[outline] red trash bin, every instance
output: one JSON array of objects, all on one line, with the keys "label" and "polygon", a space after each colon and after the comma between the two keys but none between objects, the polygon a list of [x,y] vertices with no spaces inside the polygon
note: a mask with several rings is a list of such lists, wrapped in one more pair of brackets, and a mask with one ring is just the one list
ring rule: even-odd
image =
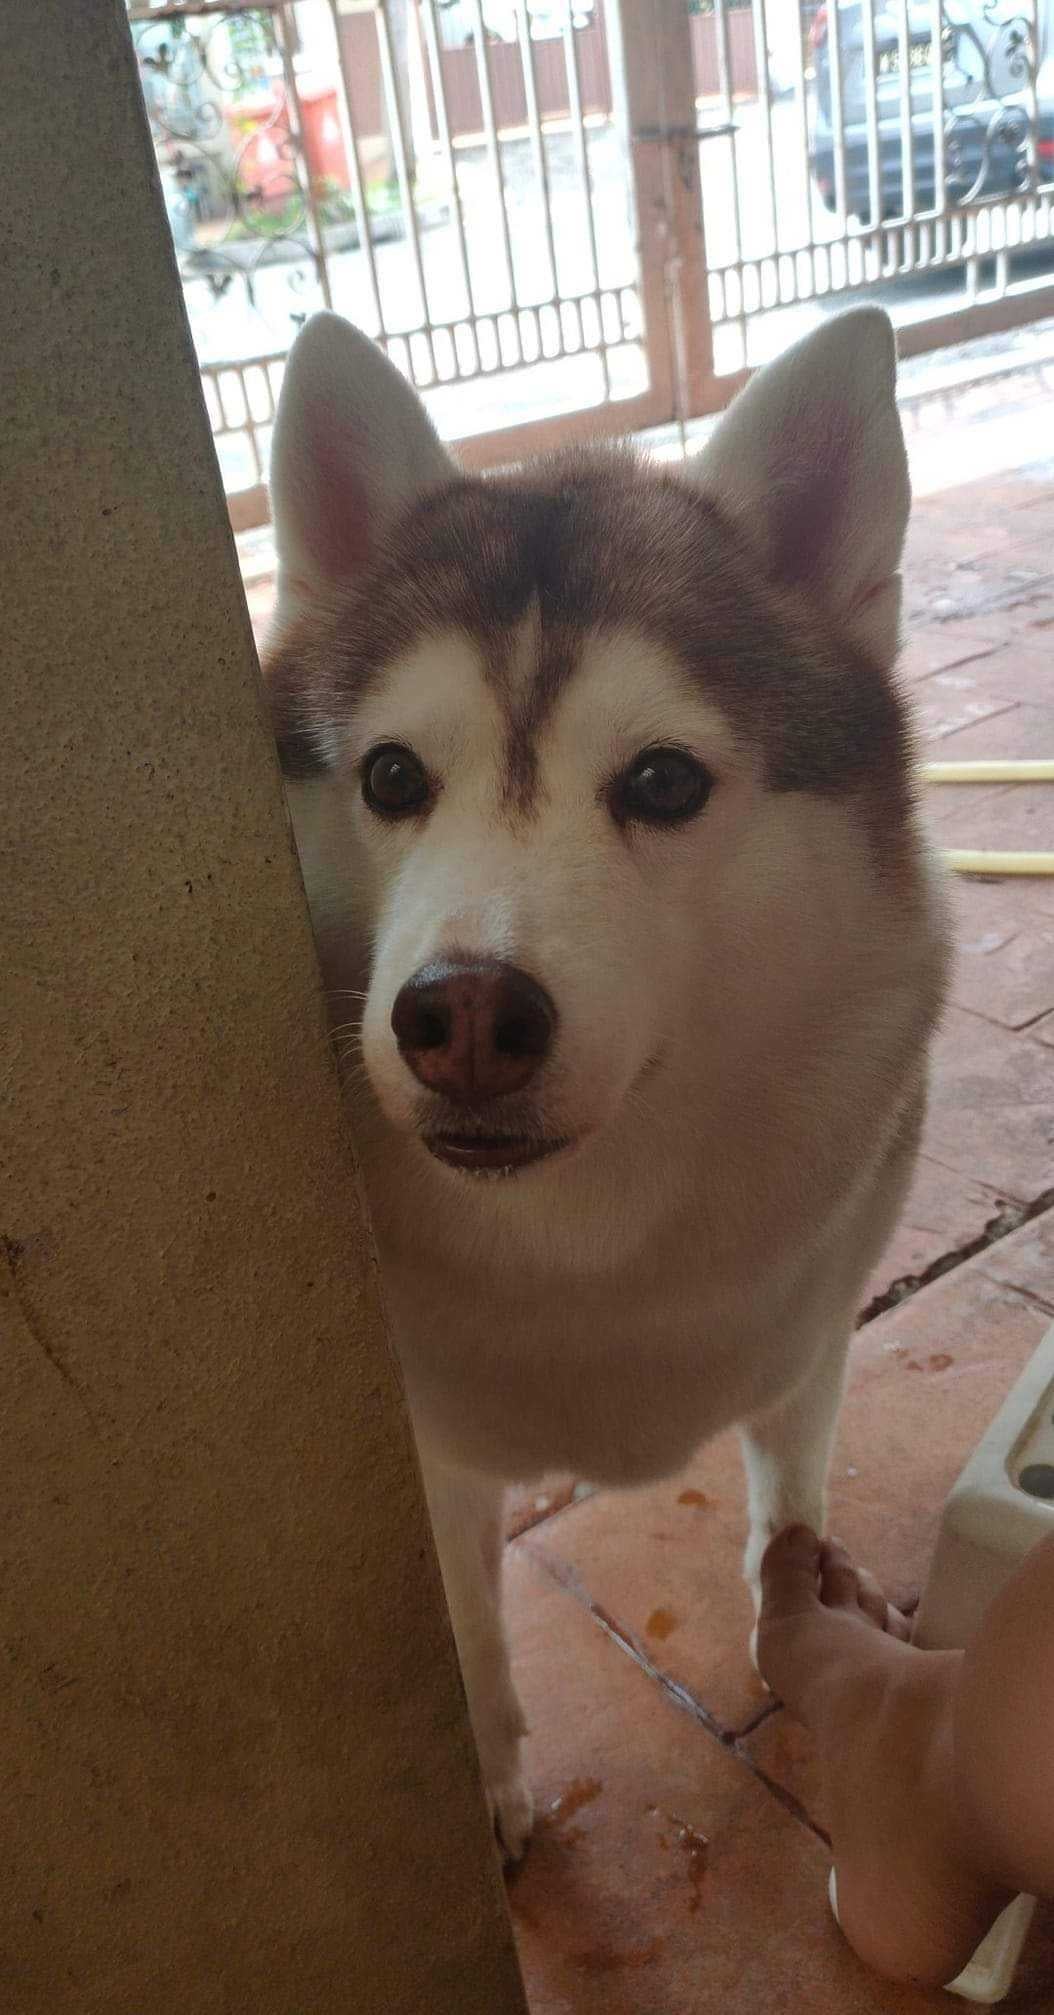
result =
[{"label": "red trash bin", "polygon": [[314,183],[324,182],[346,191],[350,189],[350,177],[338,109],[336,89],[325,85],[306,90],[301,84],[299,91],[303,128],[304,149],[310,175]]}]

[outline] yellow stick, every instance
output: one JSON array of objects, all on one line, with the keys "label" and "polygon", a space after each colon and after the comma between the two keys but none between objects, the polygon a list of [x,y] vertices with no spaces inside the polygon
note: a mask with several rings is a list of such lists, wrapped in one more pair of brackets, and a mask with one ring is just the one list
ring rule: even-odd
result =
[{"label": "yellow stick", "polygon": [[1027,852],[968,850],[946,850],[943,857],[947,865],[956,873],[997,876],[1013,875],[1034,876],[1054,876],[1054,852]]},{"label": "yellow stick", "polygon": [[919,767],[919,776],[924,783],[937,784],[1009,783],[1020,782],[1054,782],[1054,760],[979,760],[971,761],[926,763]]}]

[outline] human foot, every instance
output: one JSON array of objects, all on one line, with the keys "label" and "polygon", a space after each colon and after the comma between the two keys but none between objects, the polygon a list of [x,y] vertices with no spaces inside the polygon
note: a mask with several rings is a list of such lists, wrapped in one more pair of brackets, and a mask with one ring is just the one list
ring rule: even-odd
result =
[{"label": "human foot", "polygon": [[907,1623],[889,1608],[875,1582],[855,1567],[840,1545],[820,1541],[805,1527],[793,1527],[773,1539],[762,1565],[763,1602],[759,1622],[758,1663],[769,1686],[817,1740],[837,1878],[839,1920],[848,1939],[863,1961],[890,1978],[929,1986],[947,1983],[963,1969],[1010,1895],[990,1879],[976,1855],[955,1789],[952,1751],[954,1702],[962,1654],[923,1652],[906,1643]]}]

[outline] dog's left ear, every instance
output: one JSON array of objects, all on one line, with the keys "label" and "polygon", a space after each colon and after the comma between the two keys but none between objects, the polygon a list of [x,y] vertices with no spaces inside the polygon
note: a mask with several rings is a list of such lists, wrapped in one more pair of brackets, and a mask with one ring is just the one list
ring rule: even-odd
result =
[{"label": "dog's left ear", "polygon": [[899,567],[910,502],[907,462],[895,397],[895,341],[889,318],[880,310],[863,307],[833,319],[750,380],[691,467],[692,480],[715,497],[758,543],[760,558],[771,581],[801,589],[814,598],[847,638],[881,664],[891,666],[899,645],[901,587]]}]

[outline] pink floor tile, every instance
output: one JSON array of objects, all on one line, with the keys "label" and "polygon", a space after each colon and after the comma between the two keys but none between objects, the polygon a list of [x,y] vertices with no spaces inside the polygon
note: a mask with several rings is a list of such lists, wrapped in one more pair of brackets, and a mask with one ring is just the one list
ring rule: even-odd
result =
[{"label": "pink floor tile", "polygon": [[[744,1640],[748,1609],[737,1579],[742,1522],[736,1452],[727,1436],[673,1483],[630,1495],[601,1494],[510,1547],[510,1616],[517,1672],[532,1731],[528,1761],[542,1815],[538,1839],[509,1891],[534,2015],[707,2015],[707,2011],[920,2009],[941,2003],[871,1981],[847,1953],[824,1911],[823,1803],[811,1741],[768,1702],[749,1669]],[[1027,1283],[1054,1278],[1054,1216],[1032,1224],[859,1334],[832,1478],[832,1526],[902,1601],[923,1579],[943,1495],[1049,1321]],[[1046,1917],[1026,1960],[1014,2005],[1035,2015],[1046,2007],[1054,1940]],[[735,1724],[745,1729],[736,1743],[719,1737]]]},{"label": "pink floor tile", "polygon": [[981,941],[990,938],[1010,939],[1019,930],[1040,929],[1054,917],[1054,879],[1041,877],[1011,877],[993,878],[955,875],[950,877],[948,890],[958,951],[961,957],[967,949],[979,950]]},{"label": "pink floor tile", "polygon": [[1024,1029],[1054,1010],[1054,915],[1034,927],[1012,930],[1008,924],[1005,938],[1001,928],[961,940],[952,990],[952,1001],[1010,1029]]},{"label": "pink floor tile", "polygon": [[632,1493],[601,1492],[550,1523],[535,1528],[520,1544],[556,1580],[611,1620],[639,1660],[691,1692],[722,1730],[737,1729],[753,1719],[766,1705],[766,1695],[747,1654],[752,1612],[739,1567],[746,1534],[744,1483],[737,1438],[726,1434],[703,1450],[684,1472],[663,1483]]},{"label": "pink floor tile", "polygon": [[963,1251],[1005,1215],[1006,1199],[996,1190],[966,1176],[957,1176],[924,1154],[920,1157],[901,1219],[863,1297],[863,1311],[873,1311],[875,1302],[892,1294],[896,1298],[949,1255]]},{"label": "pink floor tile", "polygon": [[[1010,787],[987,784],[925,787],[922,803],[924,823],[938,849],[992,846],[991,831],[1002,831],[997,808]],[[967,752],[962,746],[962,734],[952,733],[944,744],[925,749],[923,755],[936,761],[957,760],[960,754],[966,759]],[[985,731],[996,727],[999,722],[986,720],[979,724],[981,743],[985,741]],[[1011,717],[1021,709],[1014,708],[999,719]],[[980,755],[975,741],[971,754]],[[978,835],[989,833],[987,841]],[[985,754],[993,753],[986,746]]]},{"label": "pink floor tile", "polygon": [[[886,1581],[896,1600],[924,1577],[940,1511],[952,1482],[1050,1323],[1046,1311],[1003,1279],[989,1277],[993,1247],[922,1290],[916,1297],[861,1330],[854,1343],[846,1402],[837,1442],[831,1482],[831,1528]],[[1001,1241],[1002,1264],[1009,1272],[1034,1266],[1037,1234],[1033,1224]]]},{"label": "pink floor tile", "polygon": [[1007,684],[1016,694],[1019,700],[1045,712],[1047,718],[1041,723],[1045,734],[1048,729],[1050,709],[1054,700],[1054,626],[1017,636],[1004,652],[1007,662],[1005,675]]},{"label": "pink floor tile", "polygon": [[966,624],[950,623],[936,626],[920,626],[909,633],[898,663],[898,673],[909,685],[951,666],[977,660],[995,651],[997,634],[992,638],[980,628]]},{"label": "pink floor tile", "polygon": [[1054,587],[1048,583],[1024,592],[1008,588],[999,612],[999,621],[1006,638],[1019,638],[1025,645],[1040,647],[1049,642],[1054,628]]},{"label": "pink floor tile", "polygon": [[981,1182],[1005,1196],[1028,1202],[1054,1184],[1054,1074],[1042,1045],[954,1005],[948,1009],[936,1041],[933,1086],[924,1142],[926,1151],[939,1165]]},{"label": "pink floor tile", "polygon": [[[831,1485],[831,1526],[904,1598],[924,1573],[942,1501],[961,1465],[1042,1333],[1048,1317],[1030,1300],[988,1276],[976,1258],[858,1333]],[[751,1611],[738,1571],[745,1531],[744,1493],[736,1437],[727,1434],[709,1446],[678,1477],[638,1493],[601,1493],[527,1536],[522,1546],[557,1580],[608,1619],[639,1658],[689,1693],[722,1730],[743,1729],[764,1709],[765,1695],[746,1655]],[[1014,1238],[1003,1247],[1013,1263]]]},{"label": "pink floor tile", "polygon": [[1005,1287],[1015,1289],[1030,1298],[1041,1310],[1054,1316],[1054,1204],[1013,1237],[999,1243],[977,1258],[977,1269],[989,1279]]},{"label": "pink floor tile", "polygon": [[[923,1292],[903,1308],[869,1326],[859,1337],[836,1451],[831,1494],[831,1525],[856,1556],[868,1562],[894,1593],[908,1581],[922,1583],[946,1492],[1050,1324],[1054,1295],[1054,1213],[1048,1213]],[[826,1816],[814,1752],[808,1738],[780,1713],[761,1722],[744,1744],[754,1762],[824,1827]]]},{"label": "pink floor tile", "polygon": [[[983,657],[933,674],[920,681],[911,691],[911,713],[916,732],[924,743],[940,741],[978,723],[985,723],[1011,709],[1016,702],[1003,679],[990,671],[991,658]],[[943,759],[944,748],[933,751],[933,759]]]},{"label": "pink floor tile", "polygon": [[1043,1017],[1032,1029],[1030,1033],[1036,1040],[1045,1046],[1054,1046],[1054,1014]]},{"label": "pink floor tile", "polygon": [[[1006,694],[1017,693],[1019,698],[993,718],[980,723],[968,723],[948,737],[934,759],[943,761],[1046,758],[1054,748],[1054,670],[1052,666],[1046,694],[1040,699],[1024,698],[1021,689],[1030,683],[1031,675],[1023,676],[1022,666],[1034,660],[1035,652],[1020,650],[1006,653],[1009,662],[1002,664],[997,658],[987,661],[993,686],[1001,688]],[[951,795],[968,787],[927,786],[928,801]],[[1049,795],[1054,819],[1054,787]]]},{"label": "pink floor tile", "polygon": [[512,1548],[509,1609],[519,1648],[518,1678],[531,1730],[528,1759],[541,1819],[524,1867],[510,1879],[510,1902],[532,2015],[756,2015],[769,2010],[815,2015],[918,2015],[940,2005],[936,1996],[892,1988],[868,1975],[846,1947],[826,1907],[827,1852],[820,1837],[772,1795],[748,1764],[729,1752],[621,1651],[589,1615]]}]

